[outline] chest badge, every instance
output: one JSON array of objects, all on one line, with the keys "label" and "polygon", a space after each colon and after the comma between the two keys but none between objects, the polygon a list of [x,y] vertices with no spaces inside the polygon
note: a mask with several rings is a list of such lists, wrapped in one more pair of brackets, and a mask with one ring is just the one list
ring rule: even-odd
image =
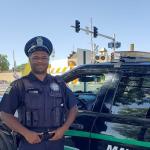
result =
[{"label": "chest badge", "polygon": [[53,91],[59,91],[60,89],[59,85],[56,83],[52,83],[51,82],[50,87]]}]

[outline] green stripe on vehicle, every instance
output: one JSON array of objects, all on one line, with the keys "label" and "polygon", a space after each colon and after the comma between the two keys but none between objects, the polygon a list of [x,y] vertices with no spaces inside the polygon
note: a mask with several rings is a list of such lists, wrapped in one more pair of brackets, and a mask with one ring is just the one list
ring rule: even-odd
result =
[{"label": "green stripe on vehicle", "polygon": [[81,131],[73,130],[69,130],[64,134],[68,136],[73,136],[84,137],[89,138],[91,137],[93,139],[99,139],[113,142],[117,142],[125,144],[139,146],[146,147],[150,148],[150,142],[139,141],[132,139],[127,138],[129,139],[121,139],[114,137],[110,135],[99,134],[95,133],[91,133],[91,135],[89,132]]},{"label": "green stripe on vehicle", "polygon": [[78,150],[80,149],[76,148],[68,146],[64,146],[64,150]]}]

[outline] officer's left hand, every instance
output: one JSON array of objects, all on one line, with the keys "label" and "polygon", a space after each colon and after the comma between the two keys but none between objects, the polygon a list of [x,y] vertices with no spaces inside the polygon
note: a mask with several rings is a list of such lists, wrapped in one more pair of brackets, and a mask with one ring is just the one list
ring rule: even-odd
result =
[{"label": "officer's left hand", "polygon": [[64,136],[64,132],[65,132],[64,128],[61,127],[54,131],[55,134],[54,135],[50,140],[56,140],[60,139]]}]

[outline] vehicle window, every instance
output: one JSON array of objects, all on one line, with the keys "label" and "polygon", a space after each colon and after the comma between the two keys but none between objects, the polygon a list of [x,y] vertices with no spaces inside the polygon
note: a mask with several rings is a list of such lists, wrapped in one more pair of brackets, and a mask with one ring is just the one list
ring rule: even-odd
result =
[{"label": "vehicle window", "polygon": [[86,76],[82,76],[73,80],[74,81],[69,82],[68,85],[74,93],[75,92],[91,92],[97,94],[98,91],[105,81],[105,76],[103,75],[84,75]]},{"label": "vehicle window", "polygon": [[[105,92],[107,86],[108,89],[110,87],[112,82],[113,82],[115,75],[111,73],[106,73],[108,74],[91,75],[82,75],[72,81],[71,81],[67,83],[68,85],[75,94],[75,95],[78,99],[78,105],[79,109],[92,110],[93,107],[98,96],[101,92],[101,91]],[[95,111],[99,110],[100,106],[101,107],[99,104],[98,108],[94,109]],[[102,102],[100,102],[102,105],[103,98],[101,98],[100,101]]]},{"label": "vehicle window", "polygon": [[[120,81],[116,95],[114,101],[112,108],[112,113],[115,114],[127,115],[135,117],[146,118],[150,118],[150,76],[142,74],[143,75],[138,74],[134,75],[130,74],[124,74]],[[109,127],[111,128],[109,129],[117,133],[118,134],[122,137],[134,138],[138,140],[141,140],[150,141],[150,135],[148,134],[150,131],[149,129],[143,129],[142,127],[138,126],[127,125],[119,124],[111,124]],[[124,130],[125,128],[129,130]]]},{"label": "vehicle window", "polygon": [[142,117],[144,118],[150,107],[150,76],[144,76],[138,77],[130,76],[124,76],[121,80],[119,85],[118,90],[115,97],[114,103],[112,108],[112,112],[115,114],[124,114],[134,116]]}]

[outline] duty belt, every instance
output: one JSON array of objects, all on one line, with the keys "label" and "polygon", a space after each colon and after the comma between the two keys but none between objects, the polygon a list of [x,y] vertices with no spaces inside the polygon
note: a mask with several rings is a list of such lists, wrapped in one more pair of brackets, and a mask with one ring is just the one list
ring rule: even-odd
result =
[{"label": "duty belt", "polygon": [[54,132],[44,131],[46,132],[42,132],[39,136],[42,141],[46,141],[50,139],[54,136],[55,133]]}]

